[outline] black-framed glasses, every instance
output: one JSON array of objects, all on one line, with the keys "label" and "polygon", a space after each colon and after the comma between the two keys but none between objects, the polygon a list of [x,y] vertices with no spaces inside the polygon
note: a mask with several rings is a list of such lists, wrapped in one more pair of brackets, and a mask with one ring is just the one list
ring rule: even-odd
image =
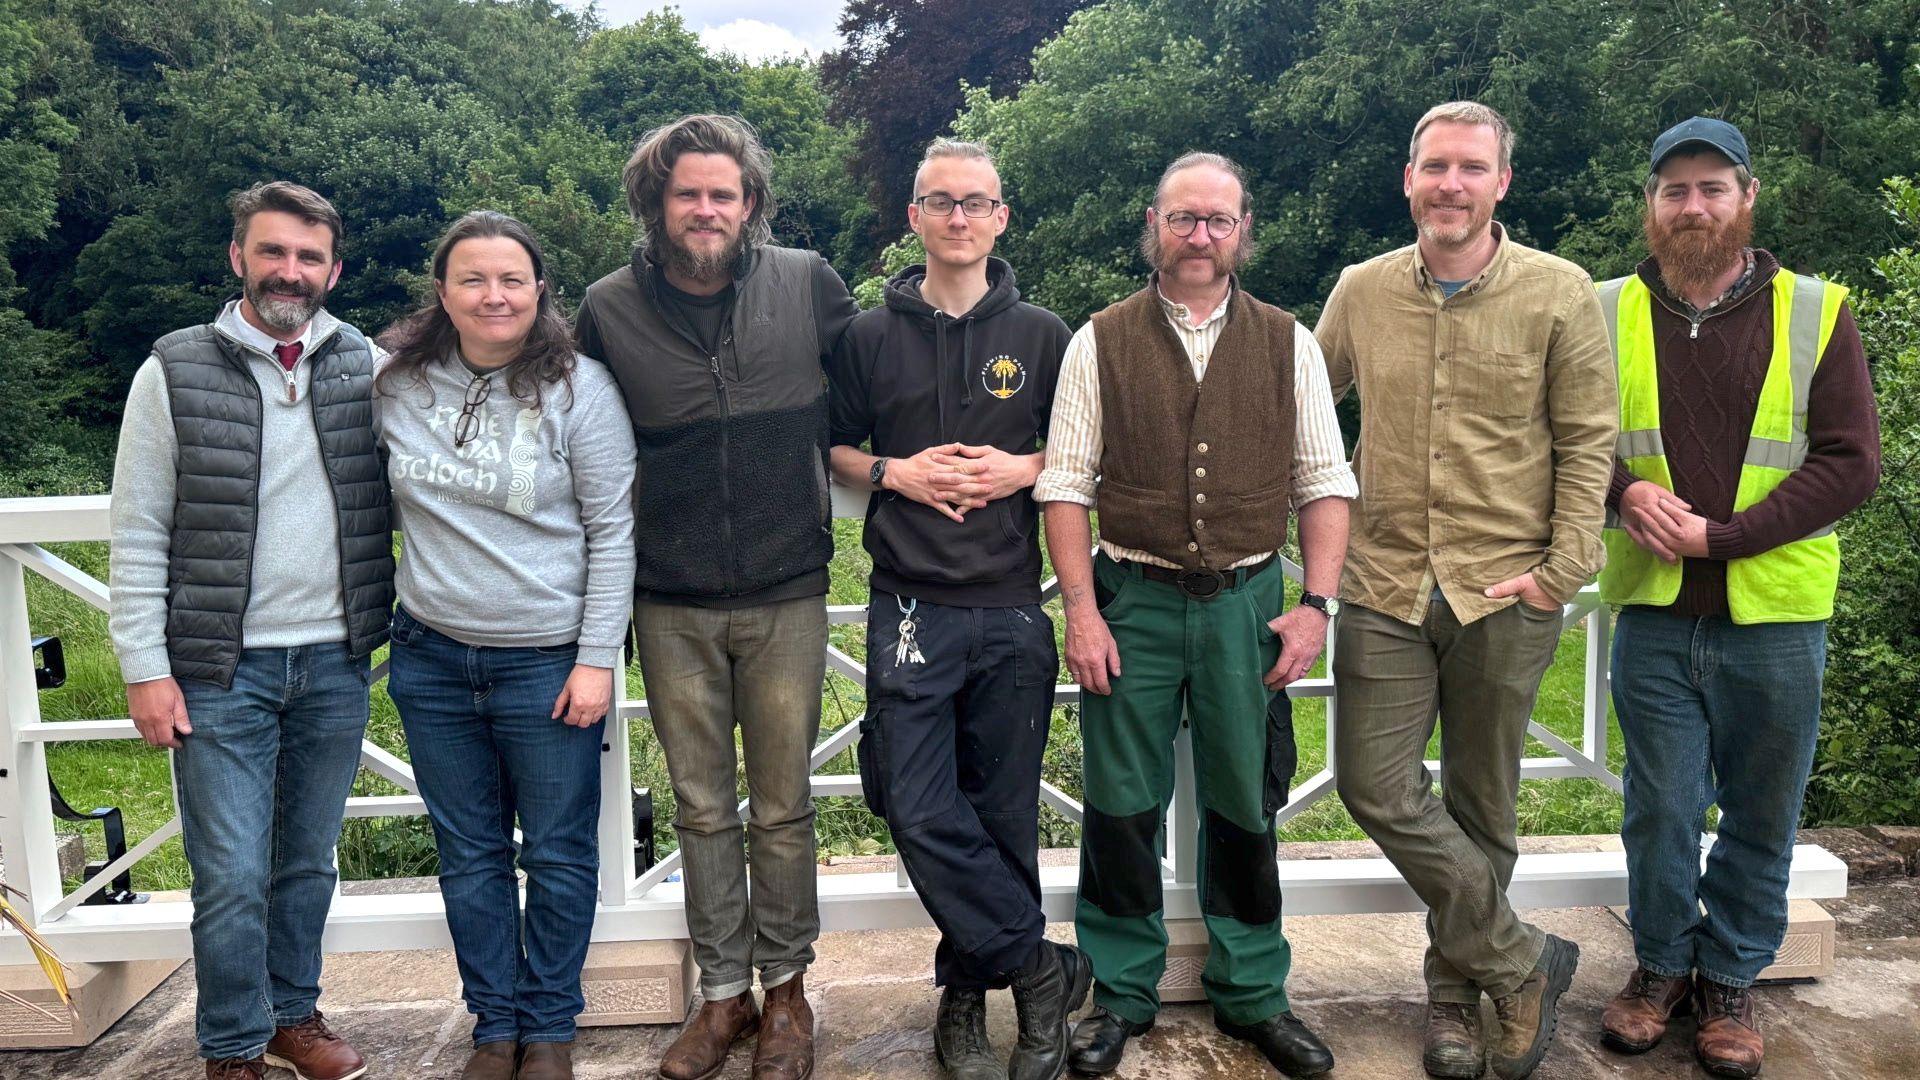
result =
[{"label": "black-framed glasses", "polygon": [[1203,218],[1190,212],[1182,211],[1166,214],[1155,210],[1167,230],[1177,237],[1184,238],[1189,237],[1203,220],[1206,224],[1207,233],[1214,239],[1223,241],[1232,235],[1240,223],[1240,218],[1224,213],[1216,214]]},{"label": "black-framed glasses", "polygon": [[912,202],[919,207],[922,213],[937,217],[949,217],[957,206],[967,218],[987,218],[1002,204],[1002,200],[979,196],[969,197],[958,200],[944,194],[933,194],[916,197]]},{"label": "black-framed glasses", "polygon": [[472,379],[466,391],[463,408],[454,425],[454,448],[459,449],[476,438],[480,429],[480,418],[475,410],[488,399],[492,374],[476,374]]}]

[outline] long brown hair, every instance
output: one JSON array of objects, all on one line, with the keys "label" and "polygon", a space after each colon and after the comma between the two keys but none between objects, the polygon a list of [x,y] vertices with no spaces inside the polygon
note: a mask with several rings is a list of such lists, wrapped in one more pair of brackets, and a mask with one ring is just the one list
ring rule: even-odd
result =
[{"label": "long brown hair", "polygon": [[[555,303],[552,287],[539,290],[534,322],[518,356],[504,367],[511,396],[538,409],[542,404],[542,386],[556,382],[566,386],[570,408],[576,357],[571,329]],[[377,340],[393,357],[376,380],[376,392],[391,395],[394,380],[411,376],[413,385],[425,387],[427,366],[448,362],[458,348],[458,333],[438,296],[431,294],[419,308],[390,327]],[[451,252],[462,240],[505,237],[519,244],[529,255],[536,283],[547,284],[543,251],[529,228],[512,216],[492,210],[476,210],[463,215],[440,237],[431,260],[434,282],[444,284]]]},{"label": "long brown hair", "polygon": [[621,173],[630,213],[640,225],[647,251],[659,262],[664,262],[664,193],[672,171],[680,156],[687,153],[724,155],[736,161],[741,171],[743,196],[754,204],[744,220],[741,235],[747,248],[766,243],[771,240],[771,221],[776,209],[771,180],[771,158],[751,123],[735,115],[693,114],[651,130],[643,136]]}]

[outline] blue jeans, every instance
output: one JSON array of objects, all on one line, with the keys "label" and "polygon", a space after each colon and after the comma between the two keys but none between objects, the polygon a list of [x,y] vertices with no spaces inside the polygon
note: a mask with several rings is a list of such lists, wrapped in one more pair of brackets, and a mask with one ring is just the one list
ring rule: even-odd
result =
[{"label": "blue jeans", "polygon": [[[1799,814],[1816,747],[1825,656],[1825,622],[1736,625],[1725,617],[1691,618],[1629,606],[1619,614],[1612,656],[1612,692],[1626,747],[1624,842],[1629,873],[1630,914],[1638,963],[1656,974],[1673,978],[1697,971],[1712,981],[1734,987],[1748,987],[1773,960],[1788,923],[1787,887]],[[1720,807],[1719,831],[1702,873],[1698,848],[1708,804]]]},{"label": "blue jeans", "polygon": [[277,1027],[301,1022],[314,1014],[320,990],[321,940],[337,877],[333,856],[368,717],[369,659],[351,659],[345,643],[243,650],[231,688],[192,679],[179,679],[192,730],[174,755],[174,774],[185,852],[192,874],[192,934],[197,992],[196,1032],[203,1058],[251,1057],[261,1054]]},{"label": "blue jeans", "polygon": [[[605,721],[580,729],[551,718],[553,706],[575,664],[576,646],[503,648],[468,646],[411,618],[402,607],[393,616],[389,691],[400,713],[417,782],[432,821],[439,855],[441,891],[468,1010],[476,1017],[473,1042],[570,1042],[575,1036],[575,1018],[584,1006],[580,980],[597,903],[597,827],[600,803],[599,760]],[[513,833],[516,816],[523,835],[517,861],[526,874],[526,915],[520,916]]]}]

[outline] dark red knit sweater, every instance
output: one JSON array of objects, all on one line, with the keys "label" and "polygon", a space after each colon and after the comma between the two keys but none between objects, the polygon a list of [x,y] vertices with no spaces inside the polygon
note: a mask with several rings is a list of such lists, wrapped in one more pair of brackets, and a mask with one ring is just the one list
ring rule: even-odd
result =
[{"label": "dark red knit sweater", "polygon": [[[1692,617],[1727,615],[1726,559],[1752,556],[1803,537],[1838,520],[1873,493],[1880,477],[1879,423],[1870,376],[1850,306],[1843,306],[1828,347],[1812,379],[1808,405],[1809,454],[1804,464],[1758,504],[1738,514],[1733,510],[1740,470],[1772,349],[1772,310],[1767,294],[1780,264],[1771,253],[1756,248],[1756,270],[1745,291],[1714,310],[1701,322],[1696,338],[1690,320],[1669,297],[1652,258],[1636,269],[1655,296],[1652,319],[1658,369],[1662,438],[1677,494],[1707,519],[1708,558],[1685,558],[1681,591],[1669,612]],[[1613,510],[1633,478],[1617,461],[1607,504]]]}]

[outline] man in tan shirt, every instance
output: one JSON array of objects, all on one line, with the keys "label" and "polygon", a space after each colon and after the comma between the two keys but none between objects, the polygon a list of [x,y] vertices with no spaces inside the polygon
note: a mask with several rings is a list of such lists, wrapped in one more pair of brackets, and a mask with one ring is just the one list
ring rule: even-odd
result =
[{"label": "man in tan shirt", "polygon": [[[1431,109],[1415,128],[1404,182],[1419,241],[1343,271],[1318,327],[1335,400],[1357,384],[1364,416],[1353,464],[1359,480],[1332,664],[1338,688],[1336,766],[1342,800],[1428,907],[1426,1071],[1440,1077],[1478,1077],[1488,1061],[1503,1080],[1529,1075],[1551,1043],[1558,998],[1572,979],[1578,948],[1518,919],[1504,895],[1517,858],[1515,804],[1525,732],[1541,677],[1554,658],[1565,603],[1601,568],[1601,530],[1617,425],[1615,381],[1607,334],[1590,277],[1575,265],[1515,243],[1491,216],[1511,179],[1512,133],[1497,111],[1457,101]],[[1438,717],[1442,717],[1442,798],[1436,797],[1423,754]],[[1488,1040],[1477,1019],[1481,992],[1493,996],[1501,1028]]]}]

